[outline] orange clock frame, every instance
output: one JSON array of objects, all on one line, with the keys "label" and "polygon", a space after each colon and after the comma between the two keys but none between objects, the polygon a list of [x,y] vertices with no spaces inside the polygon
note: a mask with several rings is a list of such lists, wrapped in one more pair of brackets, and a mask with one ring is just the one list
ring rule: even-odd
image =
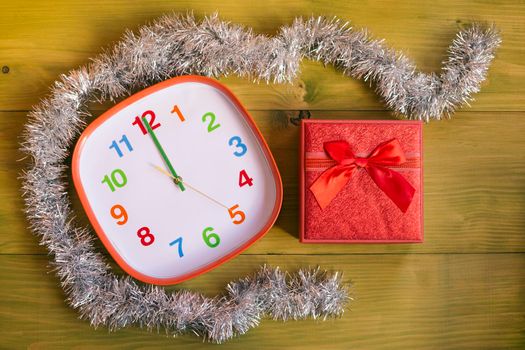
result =
[{"label": "orange clock frame", "polygon": [[[172,78],[147,88],[133,95],[114,106],[100,116],[84,129],[75,147],[72,158],[72,172],[73,182],[83,207],[95,231],[112,257],[124,271],[133,277],[143,282],[160,285],[170,285],[180,283],[209,271],[235,257],[247,249],[268,232],[276,221],[282,205],[283,195],[282,180],[273,156],[265,140],[250,114],[234,94],[225,86],[213,79],[201,76],[189,75]],[[249,240],[228,254],[196,270],[178,277],[168,278],[156,278],[143,274],[132,267],[117,253],[100,224],[90,205],[80,179],[79,166],[80,155],[87,140],[94,130],[122,109],[147,96],[170,86],[187,82],[196,82],[206,84],[218,89],[237,107],[257,139],[262,146],[262,150],[271,168],[276,190],[276,200],[270,218],[263,228]]]}]

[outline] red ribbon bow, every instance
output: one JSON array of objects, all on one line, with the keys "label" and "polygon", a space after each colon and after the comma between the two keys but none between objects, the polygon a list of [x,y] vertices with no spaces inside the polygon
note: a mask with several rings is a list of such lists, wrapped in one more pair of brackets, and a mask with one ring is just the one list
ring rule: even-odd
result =
[{"label": "red ribbon bow", "polygon": [[321,208],[324,209],[342,189],[349,181],[355,168],[364,168],[375,183],[399,208],[405,214],[413,198],[415,190],[409,182],[399,173],[386,167],[391,166],[397,166],[406,162],[406,158],[399,142],[396,138],[380,144],[368,156],[364,158],[356,157],[352,151],[350,145],[345,141],[333,141],[324,143],[324,148],[329,157],[336,161],[338,164],[324,171],[314,182],[310,188]]}]

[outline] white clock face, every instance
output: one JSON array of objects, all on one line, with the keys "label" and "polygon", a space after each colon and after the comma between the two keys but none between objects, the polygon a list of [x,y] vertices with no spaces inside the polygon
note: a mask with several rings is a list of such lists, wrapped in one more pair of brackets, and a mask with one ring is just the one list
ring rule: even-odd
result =
[{"label": "white clock face", "polygon": [[113,257],[125,271],[142,281],[159,284],[176,283],[196,275],[239,253],[266,232],[276,219],[282,200],[282,187],[278,171],[269,150],[251,118],[232,94],[217,82],[208,78],[189,76],[172,79],[140,92],[111,109],[86,128],[75,149],[73,159],[73,179],[83,205],[97,233]]}]

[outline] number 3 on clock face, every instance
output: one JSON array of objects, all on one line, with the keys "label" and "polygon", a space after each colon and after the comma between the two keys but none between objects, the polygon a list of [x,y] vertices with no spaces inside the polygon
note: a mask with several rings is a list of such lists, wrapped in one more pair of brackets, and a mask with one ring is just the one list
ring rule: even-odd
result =
[{"label": "number 3 on clock face", "polygon": [[88,126],[81,136],[74,151],[72,168],[74,183],[83,206],[94,229],[114,259],[125,271],[141,281],[158,284],[174,284],[198,275],[235,256],[264,235],[274,223],[282,203],[282,186],[279,173],[269,149],[249,114],[233,94],[215,80],[194,76],[185,76],[168,80],[140,92],[117,105],[105,113]]}]

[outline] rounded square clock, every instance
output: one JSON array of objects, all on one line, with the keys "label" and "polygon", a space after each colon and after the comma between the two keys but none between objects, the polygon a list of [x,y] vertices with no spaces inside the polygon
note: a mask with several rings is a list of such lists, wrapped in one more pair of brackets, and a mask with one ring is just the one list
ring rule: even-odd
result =
[{"label": "rounded square clock", "polygon": [[75,148],[72,161],[73,181],[87,215],[97,234],[116,262],[129,274],[141,281],[162,285],[178,283],[207,271],[237,255],[266,233],[275,221],[282,203],[282,185],[279,173],[269,148],[251,117],[235,96],[225,87],[213,79],[197,76],[183,76],[168,80],[143,90],[113,107],[98,118],[84,130]]}]

